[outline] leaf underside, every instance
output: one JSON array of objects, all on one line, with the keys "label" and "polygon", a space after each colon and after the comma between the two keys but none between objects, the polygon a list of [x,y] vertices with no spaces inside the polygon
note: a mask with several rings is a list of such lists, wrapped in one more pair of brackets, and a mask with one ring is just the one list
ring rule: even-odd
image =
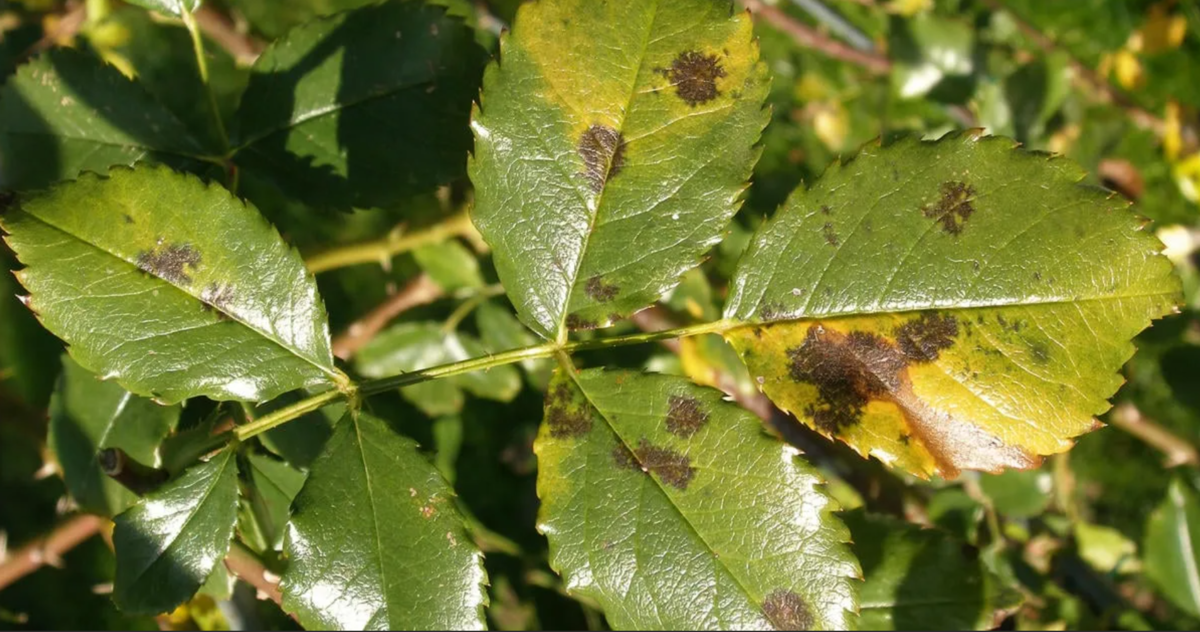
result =
[{"label": "leaf underside", "polygon": [[868,146],[852,161],[834,165],[811,189],[798,191],[758,232],[738,266],[725,316],[739,325],[726,333],[767,396],[823,434],[842,439],[861,453],[921,476],[954,476],[960,471],[1034,467],[1043,456],[1069,450],[1073,437],[1098,427],[1094,416],[1103,412],[1121,380],[1116,372],[1133,353],[1132,337],[1176,306],[1180,285],[1158,242],[1121,200],[1079,183],[1084,174],[1070,161],[1015,149],[1012,141],[966,132],[934,142],[904,141],[889,147]]},{"label": "leaf underside", "polygon": [[560,368],[552,379],[546,402],[546,416],[534,448],[539,460],[538,494],[542,501],[538,527],[550,539],[551,565],[563,575],[568,591],[600,603],[614,629],[845,629],[855,605],[853,578],[860,574],[846,543],[849,534],[832,512],[835,504],[822,492],[820,475],[797,457],[795,450],[765,435],[757,418],[727,401],[718,390],[699,387],[682,378],[590,369],[569,377]]},{"label": "leaf underside", "polygon": [[502,39],[502,60],[487,70],[480,105],[474,115],[475,153],[468,167],[476,192],[473,220],[494,251],[497,270],[522,320],[540,335],[553,340],[568,330],[602,327],[658,300],[719,239],[740,202],[740,194],[760,151],[754,146],[770,115],[762,106],[769,84],[766,66],[759,62],[750,19],[725,0],[565,0],[523,4],[513,31]]}]

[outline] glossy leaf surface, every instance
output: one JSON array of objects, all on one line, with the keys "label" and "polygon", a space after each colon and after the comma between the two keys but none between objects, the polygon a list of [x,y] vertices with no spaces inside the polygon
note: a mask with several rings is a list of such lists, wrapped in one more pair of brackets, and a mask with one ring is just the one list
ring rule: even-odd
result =
[{"label": "glossy leaf surface", "polygon": [[150,10],[157,11],[174,16],[181,16],[183,12],[193,12],[199,8],[202,0],[129,0],[134,4],[138,5]]},{"label": "glossy leaf surface", "polygon": [[751,20],[725,0],[622,0],[602,3],[589,0],[552,0],[522,5],[512,32],[503,39],[501,61],[486,72],[480,106],[474,117],[475,152],[469,168],[476,192],[473,220],[494,251],[497,270],[524,323],[551,340],[571,329],[601,327],[657,300],[716,243],[739,204],[740,194],[759,152],[754,146],[769,116],[762,106],[769,78],[753,41]]},{"label": "glossy leaf surface", "polygon": [[483,629],[486,579],[481,556],[464,527],[452,489],[412,441],[395,434],[383,420],[361,413],[357,418],[348,415],[339,422],[324,454],[313,464],[309,479],[296,501],[285,548],[291,561],[283,580],[284,608],[309,629]]},{"label": "glossy leaf surface", "polygon": [[332,383],[341,376],[333,365],[324,306],[300,258],[255,211],[220,188],[157,166],[132,170],[117,168],[106,178],[89,174],[76,181],[24,200],[2,220],[10,244],[27,267],[17,275],[32,295],[29,305],[48,329],[69,343],[72,356],[84,367],[138,394],[172,402],[200,394],[216,399],[263,400],[298,387]]},{"label": "glossy leaf surface", "polygon": [[82,509],[106,516],[117,515],[135,503],[139,497],[105,473],[98,459],[99,451],[108,448],[118,448],[141,465],[159,468],[158,446],[179,420],[180,406],[166,407],[133,395],[114,382],[102,382],[92,373],[81,367],[67,356],[63,356],[63,373],[51,401],[48,442],[56,457],[69,493]]},{"label": "glossy leaf surface", "polygon": [[1195,616],[1200,616],[1200,533],[1200,505],[1195,492],[1180,480],[1174,480],[1171,485],[1166,499],[1151,515],[1147,523],[1143,552],[1147,575],[1170,601],[1180,608]]},{"label": "glossy leaf surface", "polygon": [[206,580],[228,551],[236,520],[237,500],[237,466],[231,450],[226,449],[210,459],[186,470],[181,476],[146,496],[142,501],[116,518],[113,542],[117,558],[117,569],[112,598],[122,610],[130,613],[153,614],[169,612],[192,596]]},{"label": "glossy leaf surface", "polygon": [[263,177],[314,207],[342,209],[391,205],[414,193],[432,189],[463,174],[471,139],[467,124],[471,101],[477,92],[484,56],[460,18],[447,16],[444,7],[396,0],[313,21],[297,28],[266,50],[256,63],[238,115],[238,163],[257,177]]},{"label": "glossy leaf surface", "polygon": [[976,551],[945,533],[931,529],[923,529],[896,519],[854,511],[840,515],[850,529],[854,552],[862,565],[865,581],[860,590],[860,612],[856,628],[866,630],[989,630],[1022,603],[1020,593],[1002,583],[1001,579],[989,572]]},{"label": "glossy leaf surface", "polygon": [[1016,150],[1010,141],[964,133],[935,142],[903,141],[887,148],[867,147],[854,160],[833,166],[811,189],[798,191],[755,236],[736,273],[725,317],[743,325],[726,333],[769,398],[822,433],[842,439],[862,453],[917,474],[954,476],[961,469],[1033,468],[1043,455],[1067,451],[1074,437],[1093,429],[1121,380],[1116,371],[1135,351],[1129,340],[1155,319],[1173,311],[1180,286],[1160,245],[1122,201],[1077,183],[1084,174],[1069,161]]},{"label": "glossy leaf surface", "polygon": [[175,115],[140,86],[94,56],[69,49],[60,49],[40,56],[22,67],[0,90],[0,188],[23,190],[45,187],[57,181],[74,178],[82,171],[106,172],[113,165],[130,165],[147,158],[180,166],[196,165],[194,157],[204,153],[202,147]]},{"label": "glossy leaf surface", "polygon": [[544,421],[535,448],[539,460],[538,494],[542,501],[539,528],[550,539],[551,565],[563,575],[568,591],[599,602],[614,629],[845,629],[854,606],[857,565],[847,546],[848,531],[831,512],[835,506],[820,488],[822,478],[799,458],[795,450],[765,435],[757,417],[725,401],[720,391],[699,387],[681,378],[589,369],[571,377],[559,369],[551,380]]}]

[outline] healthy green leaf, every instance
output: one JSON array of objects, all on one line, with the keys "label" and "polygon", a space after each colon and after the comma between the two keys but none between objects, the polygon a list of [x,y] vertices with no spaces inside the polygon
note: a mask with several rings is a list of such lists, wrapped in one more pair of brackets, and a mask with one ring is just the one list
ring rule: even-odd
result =
[{"label": "healthy green leaf", "polygon": [[335,383],[344,378],[333,364],[325,312],[314,281],[298,256],[256,212],[221,188],[158,166],[115,170],[106,178],[91,174],[24,200],[0,224],[10,235],[7,240],[27,267],[17,276],[33,296],[28,303],[48,329],[69,343],[71,355],[84,367],[136,393],[170,403],[201,394],[215,399],[264,400],[295,388]]},{"label": "healthy green leaf", "polygon": [[293,519],[288,529],[286,549],[290,562],[282,584],[285,610],[296,614],[300,624],[311,629],[483,629],[486,579],[481,556],[464,527],[453,492],[412,441],[395,434],[384,421],[366,414],[348,415],[340,421],[323,455],[314,464],[307,483],[295,502]]},{"label": "healthy green leaf", "polygon": [[413,251],[413,257],[424,272],[447,293],[466,288],[480,288],[485,284],[475,255],[458,241],[449,240],[419,247]]},{"label": "healthy green leaf", "polygon": [[1191,489],[1177,478],[1172,483],[1166,499],[1149,517],[1143,547],[1146,574],[1172,603],[1195,616],[1200,616],[1200,503]]},{"label": "healthy green leaf", "polygon": [[245,535],[249,533],[262,550],[281,549],[285,527],[289,519],[291,504],[304,485],[307,475],[302,471],[288,464],[264,455],[248,453],[242,468],[246,475],[241,500],[246,511],[239,518],[239,531]]},{"label": "healthy green leaf", "polygon": [[548,0],[522,5],[513,31],[503,39],[502,61],[487,70],[481,104],[472,121],[477,143],[469,169],[476,193],[473,219],[494,251],[496,268],[523,322],[550,340],[565,336],[566,330],[604,326],[657,300],[718,240],[740,203],[740,194],[760,151],[754,146],[770,115],[762,106],[769,84],[766,66],[759,62],[749,15],[733,11],[729,0]]},{"label": "healthy green leaf", "polygon": [[394,0],[302,25],[266,50],[256,63],[238,115],[239,166],[276,182],[282,189],[315,207],[343,209],[392,205],[410,195],[428,190],[462,175],[471,140],[467,125],[470,104],[477,91],[484,56],[460,18],[447,16],[444,8],[419,3]]},{"label": "healthy green leaf", "polygon": [[207,462],[196,465],[116,518],[113,542],[118,562],[112,597],[122,610],[130,613],[153,614],[168,612],[187,600],[199,589],[228,551],[236,520],[237,500],[237,467],[232,450],[226,449]]},{"label": "healthy green leaf", "polygon": [[196,11],[200,6],[202,0],[128,0],[132,3],[150,10],[156,11],[178,17],[182,15],[185,11],[189,13]]},{"label": "healthy green leaf", "polygon": [[161,466],[157,447],[179,420],[180,406],[165,407],[133,395],[113,382],[103,382],[65,355],[62,360],[63,373],[55,393],[51,400],[48,443],[60,466],[68,491],[82,509],[106,516],[115,516],[134,504],[138,497],[104,472],[98,459],[98,453],[105,448],[118,448],[140,464],[151,467]]},{"label": "healthy green leaf", "polygon": [[55,386],[55,379],[60,369],[58,359],[62,346],[39,325],[31,313],[20,303],[21,288],[9,271],[18,266],[7,250],[0,247],[0,390],[15,394],[29,407],[35,410],[44,409]]},{"label": "healthy green leaf", "polygon": [[811,189],[801,190],[760,230],[738,266],[725,314],[735,328],[725,333],[769,398],[822,433],[843,439],[861,453],[917,474],[953,476],[962,469],[1032,468],[1046,455],[1068,450],[1074,437],[1098,426],[1093,416],[1104,412],[1121,379],[1115,372],[1135,351],[1129,340],[1155,319],[1173,311],[1180,285],[1158,242],[1118,198],[1078,184],[1084,173],[1067,160],[1015,150],[1012,142],[968,132],[933,142],[903,141],[886,148],[867,147],[852,161],[834,165]]},{"label": "healthy green leaf", "polygon": [[149,159],[182,168],[195,168],[204,149],[172,112],[148,94],[144,88],[91,55],[68,49],[57,49],[28,63],[0,89],[0,188],[24,190],[44,187],[60,180],[75,178],[82,171],[106,172],[112,165],[131,165],[140,160]]},{"label": "healthy green leaf", "polygon": [[862,565],[865,582],[859,590],[860,610],[856,630],[991,630],[1022,603],[1021,594],[986,569],[977,551],[937,530],[923,529],[896,519],[854,511],[840,515],[850,529],[854,552]]},{"label": "healthy green leaf", "polygon": [[1053,490],[1053,479],[1050,472],[1038,470],[1032,471],[1007,471],[998,475],[981,475],[979,479],[980,490],[991,502],[994,509],[1009,518],[1030,518],[1041,514],[1051,502]]},{"label": "healthy green leaf", "polygon": [[845,629],[855,605],[854,579],[860,572],[847,546],[848,531],[832,513],[835,504],[820,490],[821,476],[801,460],[794,449],[765,435],[757,417],[727,402],[719,391],[699,387],[682,378],[597,370],[566,374],[561,368],[552,377],[544,421],[534,449],[538,456],[539,529],[550,539],[551,565],[563,575],[568,591],[599,602],[614,629]]},{"label": "healthy green leaf", "polygon": [[[355,367],[358,373],[370,378],[381,378],[483,356],[488,353],[477,339],[467,333],[447,332],[434,323],[401,323],[386,330],[371,340],[355,357]],[[490,369],[422,383],[402,388],[400,393],[430,416],[440,416],[460,412],[464,400],[461,388],[480,398],[504,402],[511,401],[521,391],[521,377],[514,366],[502,365]]]}]

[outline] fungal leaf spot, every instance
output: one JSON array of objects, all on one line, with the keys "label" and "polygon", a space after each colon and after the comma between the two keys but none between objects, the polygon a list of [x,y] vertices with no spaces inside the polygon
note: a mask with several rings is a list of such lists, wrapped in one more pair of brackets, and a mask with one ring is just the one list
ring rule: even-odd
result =
[{"label": "fungal leaf spot", "polygon": [[618,469],[637,470],[641,469],[636,457],[624,444],[619,441],[612,451],[612,457],[614,462]]},{"label": "fungal leaf spot", "polygon": [[568,329],[576,331],[581,330],[590,330],[598,328],[598,323],[581,317],[576,314],[569,314],[566,319],[565,323]]},{"label": "fungal leaf spot", "polygon": [[925,217],[933,219],[941,224],[943,232],[955,236],[961,234],[964,229],[966,223],[976,210],[973,203],[976,192],[974,188],[968,184],[960,181],[947,181],[940,185],[939,199],[933,204],[927,204],[921,209]]},{"label": "fungal leaf spot", "polygon": [[768,595],[764,601],[762,607],[763,612],[774,629],[782,631],[801,631],[810,630],[813,626],[813,616],[807,605],[800,596],[794,592],[783,589],[777,589]]},{"label": "fungal leaf spot", "polygon": [[896,332],[897,342],[905,356],[916,362],[931,362],[937,359],[941,351],[950,347],[958,334],[958,321],[951,316],[926,311],[917,319],[904,324]]},{"label": "fungal leaf spot", "polygon": [[587,280],[584,290],[587,296],[598,302],[603,303],[613,300],[617,295],[620,289],[618,285],[606,283],[600,276],[593,276]]},{"label": "fungal leaf spot", "polygon": [[212,283],[205,287],[201,294],[201,299],[207,311],[216,310],[222,315],[227,312],[234,299],[234,292],[232,286],[224,284]]},{"label": "fungal leaf spot", "polygon": [[552,385],[546,396],[545,418],[549,428],[550,434],[553,438],[569,438],[584,435],[591,431],[593,423],[593,415],[587,404],[576,397],[575,389],[567,377],[557,377],[558,383]]},{"label": "fungal leaf spot", "polygon": [[825,222],[822,229],[822,234],[827,244],[831,246],[836,247],[840,244],[840,240],[834,229],[833,222]]},{"label": "fungal leaf spot", "polygon": [[626,145],[623,135],[612,127],[593,123],[583,134],[578,145],[578,152],[585,165],[584,176],[593,192],[599,193],[608,181],[619,173],[623,167]]},{"label": "fungal leaf spot", "polygon": [[643,438],[634,452],[636,458],[642,469],[655,475],[664,483],[679,490],[686,490],[695,475],[695,470],[691,465],[690,458],[672,449],[654,446]]},{"label": "fungal leaf spot", "polygon": [[698,106],[713,100],[720,95],[715,80],[726,76],[726,72],[720,64],[717,55],[705,55],[697,51],[685,51],[676,57],[666,75],[676,90],[677,95],[692,107]]},{"label": "fungal leaf spot", "polygon": [[690,438],[706,425],[709,420],[709,415],[702,407],[699,401],[692,397],[671,395],[668,404],[669,409],[666,420],[666,424],[668,431],[677,436],[684,438]]},{"label": "fungal leaf spot", "polygon": [[140,252],[137,258],[137,264],[138,268],[176,285],[190,285],[193,280],[191,274],[200,265],[202,255],[189,244],[165,244],[160,243],[152,250]]}]

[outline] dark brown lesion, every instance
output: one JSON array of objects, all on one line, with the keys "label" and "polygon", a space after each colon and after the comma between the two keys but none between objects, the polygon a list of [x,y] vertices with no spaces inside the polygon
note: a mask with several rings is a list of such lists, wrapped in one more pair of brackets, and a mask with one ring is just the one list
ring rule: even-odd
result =
[{"label": "dark brown lesion", "polygon": [[786,631],[802,631],[809,630],[813,627],[814,621],[811,611],[801,597],[793,591],[782,589],[777,589],[769,594],[764,601],[762,607],[763,612],[775,630]]},{"label": "dark brown lesion", "polygon": [[601,276],[597,275],[589,278],[585,284],[584,290],[587,296],[596,301],[602,303],[611,301],[618,295],[620,288],[618,285],[605,282]]},{"label": "dark brown lesion", "polygon": [[608,181],[620,173],[624,165],[626,144],[622,134],[614,128],[599,124],[593,124],[583,133],[578,144],[578,152],[585,165],[584,176],[593,192],[599,193]]},{"label": "dark brown lesion", "polygon": [[197,269],[202,259],[201,254],[190,244],[164,244],[161,239],[154,249],[140,252],[136,262],[138,268],[176,285],[190,285],[193,281],[191,274]]},{"label": "dark brown lesion", "polygon": [[706,55],[697,51],[685,51],[677,56],[669,69],[663,71],[675,88],[677,95],[692,107],[698,106],[716,99],[720,94],[716,84],[717,79],[728,76],[716,55]]},{"label": "dark brown lesion", "polygon": [[691,465],[690,458],[672,449],[659,447],[653,445],[643,438],[634,452],[636,458],[642,469],[655,475],[664,483],[679,490],[686,490],[695,475],[695,470]]},{"label": "dark brown lesion", "polygon": [[951,316],[926,311],[917,319],[906,323],[897,329],[896,338],[901,350],[906,357],[917,362],[932,362],[938,358],[941,351],[952,346],[959,333],[958,320]]},{"label": "dark brown lesion", "polygon": [[583,318],[575,314],[570,314],[565,318],[565,323],[568,329],[574,331],[597,329],[599,326],[597,322]]},{"label": "dark brown lesion", "polygon": [[831,246],[836,247],[840,245],[840,239],[835,230],[832,222],[826,222],[822,229],[822,234],[827,244]]},{"label": "dark brown lesion", "polygon": [[565,381],[552,386],[547,393],[545,403],[545,418],[550,431],[550,435],[554,438],[569,438],[584,435],[591,431],[593,423],[593,415],[586,403],[577,402],[572,386]]},{"label": "dark brown lesion", "polygon": [[693,397],[671,395],[668,401],[668,413],[666,419],[667,430],[678,437],[689,438],[694,435],[708,423],[710,417],[698,400]]},{"label": "dark brown lesion", "polygon": [[940,223],[943,231],[948,234],[956,236],[962,233],[966,223],[976,210],[973,204],[976,194],[975,188],[965,182],[957,181],[948,181],[940,184],[939,198],[935,203],[924,205],[921,209],[924,216]]}]

